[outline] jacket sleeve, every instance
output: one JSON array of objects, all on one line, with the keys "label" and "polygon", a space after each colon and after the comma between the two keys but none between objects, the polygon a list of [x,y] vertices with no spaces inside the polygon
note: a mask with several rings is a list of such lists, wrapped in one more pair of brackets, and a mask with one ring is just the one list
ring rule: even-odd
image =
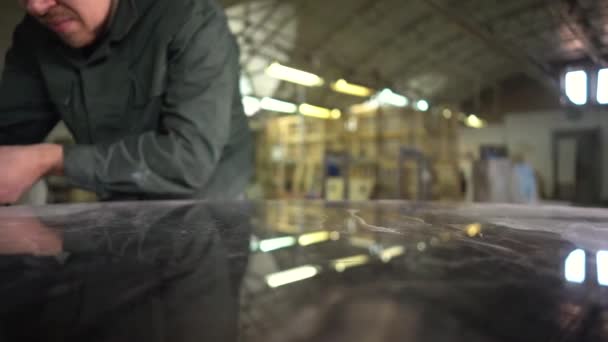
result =
[{"label": "jacket sleeve", "polygon": [[161,115],[161,130],[151,131],[138,136],[131,136],[110,144],[80,145],[65,148],[64,157],[65,175],[75,185],[95,192],[102,198],[117,194],[143,194],[150,197],[190,198],[208,182],[220,160],[224,148],[229,141],[232,110],[239,74],[238,46],[229,30],[223,13],[218,9],[208,8],[195,11],[175,36],[169,46],[167,90],[164,96]]},{"label": "jacket sleeve", "polygon": [[0,83],[0,145],[26,145],[40,143],[57,123],[59,119],[49,99],[47,92],[32,51],[26,45],[29,40],[24,30],[24,23],[15,30],[12,46],[6,55],[5,63]]}]

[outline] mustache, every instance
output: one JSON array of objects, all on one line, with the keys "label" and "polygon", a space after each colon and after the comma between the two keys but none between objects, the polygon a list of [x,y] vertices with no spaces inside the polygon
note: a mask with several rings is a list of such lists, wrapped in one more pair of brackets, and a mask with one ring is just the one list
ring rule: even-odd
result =
[{"label": "mustache", "polygon": [[47,25],[67,20],[77,19],[77,15],[73,12],[68,9],[64,8],[53,8],[48,12],[44,15],[38,18],[42,23]]}]

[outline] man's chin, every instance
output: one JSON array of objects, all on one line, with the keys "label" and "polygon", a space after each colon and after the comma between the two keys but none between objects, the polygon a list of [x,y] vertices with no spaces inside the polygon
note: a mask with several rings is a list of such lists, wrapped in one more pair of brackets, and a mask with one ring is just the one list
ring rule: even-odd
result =
[{"label": "man's chin", "polygon": [[61,35],[60,38],[64,43],[66,45],[71,48],[76,49],[84,48],[94,43],[94,39],[79,36],[75,35],[69,36],[65,36]]}]

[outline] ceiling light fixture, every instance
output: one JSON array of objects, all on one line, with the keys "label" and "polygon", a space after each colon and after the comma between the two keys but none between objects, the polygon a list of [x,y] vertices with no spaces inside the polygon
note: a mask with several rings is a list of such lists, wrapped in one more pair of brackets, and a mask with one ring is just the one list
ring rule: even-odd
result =
[{"label": "ceiling light fixture", "polygon": [[331,87],[334,91],[350,95],[362,97],[368,97],[372,95],[373,91],[369,88],[360,85],[352,84],[343,79],[340,79],[332,84]]},{"label": "ceiling light fixture", "polygon": [[265,110],[278,112],[292,114],[296,113],[298,109],[298,106],[292,103],[287,102],[274,99],[273,98],[265,97],[260,101],[260,107]]},{"label": "ceiling light fixture", "polygon": [[303,115],[323,119],[339,119],[342,114],[340,110],[336,109],[330,109],[322,107],[312,105],[304,103],[299,106],[299,112]]},{"label": "ceiling light fixture", "polygon": [[242,101],[244,109],[246,115],[250,117],[253,116],[258,113],[261,109],[261,104],[259,99],[254,97],[248,96],[243,96]]},{"label": "ceiling light fixture", "polygon": [[419,100],[416,104],[416,108],[420,111],[421,111],[425,112],[429,110],[430,106],[428,102],[425,100]]},{"label": "ceiling light fixture", "polygon": [[270,65],[266,70],[266,75],[285,81],[298,84],[309,87],[318,87],[324,85],[324,80],[320,77],[312,73],[308,72],[285,66],[277,62]]},{"label": "ceiling light fixture", "polygon": [[468,116],[466,120],[466,125],[472,128],[476,128],[479,129],[484,127],[485,125],[484,121],[482,120],[477,116],[473,114],[472,114]]},{"label": "ceiling light fixture", "polygon": [[397,107],[406,107],[409,103],[409,99],[406,97],[395,93],[389,89],[385,89],[376,95],[376,99],[379,103],[383,104],[390,105]]},{"label": "ceiling light fixture", "polygon": [[444,109],[443,114],[444,118],[447,119],[451,119],[453,114],[451,110],[449,109]]}]

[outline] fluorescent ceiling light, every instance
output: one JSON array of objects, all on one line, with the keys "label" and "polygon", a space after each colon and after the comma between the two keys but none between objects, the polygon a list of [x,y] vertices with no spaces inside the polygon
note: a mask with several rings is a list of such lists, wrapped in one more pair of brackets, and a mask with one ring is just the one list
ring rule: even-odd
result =
[{"label": "fluorescent ceiling light", "polygon": [[603,69],[598,72],[597,98],[597,100],[599,104],[608,104],[608,69]]},{"label": "fluorescent ceiling light", "polygon": [[486,125],[485,124],[480,118],[473,114],[472,114],[468,116],[466,120],[466,125],[472,128],[482,128]]},{"label": "fluorescent ceiling light", "polygon": [[290,247],[296,244],[296,237],[281,237],[278,238],[263,240],[259,242],[259,250],[262,252],[269,252],[284,248]]},{"label": "fluorescent ceiling light", "polygon": [[249,95],[253,94],[253,87],[251,81],[247,76],[241,75],[239,83],[240,90],[242,95]]},{"label": "fluorescent ceiling light", "polygon": [[603,286],[608,286],[608,251],[599,251],[597,254],[597,267],[598,283]]},{"label": "fluorescent ceiling light", "polygon": [[257,251],[259,246],[259,242],[257,238],[258,237],[252,236],[251,240],[250,241],[250,251],[253,252]]},{"label": "fluorescent ceiling light", "polygon": [[316,87],[324,85],[324,80],[320,77],[312,73],[288,67],[275,62],[270,65],[266,70],[266,74],[272,77],[282,80],[310,87]]},{"label": "fluorescent ceiling light", "polygon": [[302,246],[309,246],[311,245],[321,243],[330,240],[330,232],[328,231],[319,231],[321,232],[317,232],[305,234],[301,235],[298,239],[298,243]]},{"label": "fluorescent ceiling light", "polygon": [[315,277],[319,273],[319,269],[314,266],[308,265],[268,275],[265,278],[267,283],[271,288],[275,288],[289,284],[308,279]]},{"label": "fluorescent ceiling light", "polygon": [[356,104],[351,106],[349,109],[350,113],[355,115],[359,115],[373,112],[377,110],[379,110],[378,109],[380,105],[378,101],[374,99],[373,99],[360,104]]},{"label": "fluorescent ceiling light", "polygon": [[332,84],[331,86],[334,91],[350,95],[362,97],[368,97],[372,95],[373,91],[369,88],[360,85],[352,84],[343,79],[340,79]]},{"label": "fluorescent ceiling light", "polygon": [[580,105],[584,105],[587,103],[588,91],[587,72],[580,70],[578,71],[571,71],[566,73],[565,78],[565,89],[566,95],[573,104]]},{"label": "fluorescent ceiling light", "polygon": [[242,100],[244,108],[246,115],[250,117],[253,116],[258,113],[261,109],[261,104],[259,99],[254,97],[248,96],[244,96]]},{"label": "fluorescent ceiling light", "polygon": [[322,107],[312,105],[304,103],[299,106],[299,112],[303,115],[323,119],[339,119],[342,114],[340,110],[336,109],[330,109]]},{"label": "fluorescent ceiling light", "polygon": [[384,89],[376,96],[376,100],[382,104],[390,105],[398,107],[406,107],[409,103],[409,99],[406,97],[395,93],[389,89]]},{"label": "fluorescent ceiling light", "polygon": [[444,118],[447,119],[451,119],[453,114],[451,110],[449,109],[444,109],[443,114]]},{"label": "fluorescent ceiling light", "polygon": [[565,262],[565,277],[568,282],[578,283],[580,284],[585,281],[586,273],[586,258],[585,251],[581,249],[577,249],[569,254]]},{"label": "fluorescent ceiling light", "polygon": [[416,108],[420,111],[421,111],[425,112],[429,110],[430,106],[428,102],[425,100],[419,100],[416,104]]},{"label": "fluorescent ceiling light", "polygon": [[298,108],[295,104],[274,99],[265,96],[260,103],[261,108],[265,110],[278,112],[285,113],[293,114],[297,112]]}]

